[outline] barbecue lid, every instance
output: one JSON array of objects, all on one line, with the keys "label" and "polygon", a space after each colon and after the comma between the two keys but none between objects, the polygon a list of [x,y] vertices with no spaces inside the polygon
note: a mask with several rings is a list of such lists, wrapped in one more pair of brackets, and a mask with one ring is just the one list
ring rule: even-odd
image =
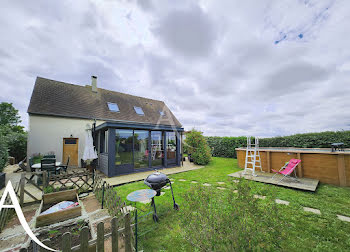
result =
[{"label": "barbecue lid", "polygon": [[163,182],[168,180],[168,177],[164,174],[157,171],[156,172],[148,176],[145,180],[146,181],[150,183],[158,183]]}]

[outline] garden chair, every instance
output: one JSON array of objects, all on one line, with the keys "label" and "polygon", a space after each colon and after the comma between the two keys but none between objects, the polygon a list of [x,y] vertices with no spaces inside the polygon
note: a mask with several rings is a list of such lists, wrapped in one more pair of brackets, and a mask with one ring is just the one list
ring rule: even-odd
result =
[{"label": "garden chair", "polygon": [[[283,176],[282,179],[277,182],[277,184],[281,182],[282,180],[286,178],[290,178],[296,181],[297,182],[299,182],[298,178],[297,178],[295,169],[297,166],[301,161],[302,160],[296,159],[292,159],[284,165],[279,171],[272,169],[273,172],[276,173],[271,179],[271,180],[278,174],[282,175]],[[291,176],[291,175],[294,171],[294,177]]]},{"label": "garden chair", "polygon": [[42,171],[46,171],[48,172],[48,176],[49,178],[52,174],[57,175],[59,173],[60,169],[60,167],[56,167],[56,159],[48,158],[43,158],[41,161],[41,169]]},{"label": "garden chair", "polygon": [[60,168],[65,172],[67,172],[67,169],[69,165],[70,160],[70,156],[68,156],[67,161],[67,163],[65,165],[63,164],[58,167]]},{"label": "garden chair", "polygon": [[54,159],[57,157],[54,155],[44,155],[43,157],[44,159],[48,159],[53,158]]}]

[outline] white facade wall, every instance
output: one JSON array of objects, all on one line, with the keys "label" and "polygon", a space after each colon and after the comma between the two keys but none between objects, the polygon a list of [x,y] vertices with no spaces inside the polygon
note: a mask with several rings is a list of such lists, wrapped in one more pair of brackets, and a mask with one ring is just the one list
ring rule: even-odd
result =
[{"label": "white facade wall", "polygon": [[[34,154],[38,153],[42,154],[46,154],[49,152],[54,152],[56,156],[56,161],[62,162],[63,148],[63,138],[79,138],[78,155],[78,162],[80,167],[80,161],[82,157],[84,152],[85,142],[85,135],[87,124],[91,127],[94,121],[93,120],[69,118],[62,117],[48,116],[29,115],[28,145],[27,146],[27,156],[30,157]],[[95,126],[97,126],[105,122],[103,121],[97,121]]]}]

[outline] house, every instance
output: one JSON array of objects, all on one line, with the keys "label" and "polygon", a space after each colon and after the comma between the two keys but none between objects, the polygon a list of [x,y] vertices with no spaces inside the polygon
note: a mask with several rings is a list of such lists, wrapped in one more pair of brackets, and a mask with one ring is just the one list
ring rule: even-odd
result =
[{"label": "house", "polygon": [[98,155],[98,169],[109,177],[124,174],[154,169],[181,165],[182,149],[182,136],[183,130],[182,126],[164,102],[103,89],[97,87],[97,77],[93,76],[91,85],[81,86],[43,78],[37,77],[28,109],[29,119],[28,141],[27,154],[29,158],[37,153],[45,154],[54,152],[58,161],[65,162],[70,156],[70,165],[80,167],[84,150],[86,130],[93,129],[94,142]]}]

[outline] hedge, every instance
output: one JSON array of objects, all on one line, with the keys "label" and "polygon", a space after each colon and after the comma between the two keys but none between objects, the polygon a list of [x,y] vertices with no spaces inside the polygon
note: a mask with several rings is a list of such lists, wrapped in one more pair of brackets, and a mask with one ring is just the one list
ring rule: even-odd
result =
[{"label": "hedge", "polygon": [[[327,132],[314,133],[296,134],[294,135],[281,137],[281,136],[269,138],[263,138],[259,139],[260,147],[288,147],[311,148],[330,148],[330,143],[340,142],[344,143],[345,148],[350,148],[350,131],[325,131]],[[219,157],[224,157],[237,158],[235,148],[242,147],[246,147],[246,137],[206,137],[207,142],[210,147],[212,152],[212,156]]]},{"label": "hedge", "polygon": [[8,157],[8,149],[7,144],[3,135],[0,132],[0,171],[1,173],[6,165]]}]

